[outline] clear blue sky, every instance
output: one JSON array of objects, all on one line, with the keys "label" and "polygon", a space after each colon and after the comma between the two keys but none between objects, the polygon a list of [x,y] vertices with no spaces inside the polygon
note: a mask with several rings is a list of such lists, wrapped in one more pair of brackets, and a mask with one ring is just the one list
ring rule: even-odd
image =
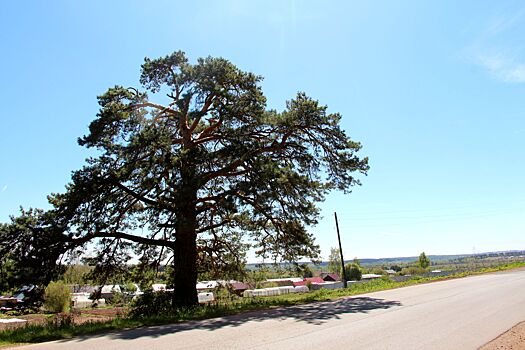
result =
[{"label": "clear blue sky", "polygon": [[264,76],[263,87],[272,108],[283,109],[285,101],[301,90],[343,115],[343,128],[364,146],[362,154],[370,157],[370,171],[351,195],[333,194],[322,205],[324,220],[313,230],[326,258],[330,247],[336,245],[333,212],[338,210],[345,257],[376,257],[457,253],[525,248],[525,5],[519,1],[315,1],[238,1],[3,1],[0,17],[0,73],[2,78],[0,120],[0,221],[5,222],[20,206],[47,207],[46,194],[63,191],[71,171],[80,167],[88,153],[76,143],[98,111],[95,97],[113,85],[138,86],[139,67],[145,56],[153,58],[181,49],[193,60],[206,55],[225,57],[240,67]]}]

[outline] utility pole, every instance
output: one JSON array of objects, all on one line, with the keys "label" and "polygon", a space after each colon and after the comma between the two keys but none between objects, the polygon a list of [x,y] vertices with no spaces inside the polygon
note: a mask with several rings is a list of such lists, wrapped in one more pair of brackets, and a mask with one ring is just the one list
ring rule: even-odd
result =
[{"label": "utility pole", "polygon": [[335,211],[334,214],[336,225],[337,232],[339,245],[340,254],[342,271],[342,275],[343,287],[347,289],[347,285],[346,276],[344,263],[343,252],[341,242],[339,229],[338,222],[337,214]]}]

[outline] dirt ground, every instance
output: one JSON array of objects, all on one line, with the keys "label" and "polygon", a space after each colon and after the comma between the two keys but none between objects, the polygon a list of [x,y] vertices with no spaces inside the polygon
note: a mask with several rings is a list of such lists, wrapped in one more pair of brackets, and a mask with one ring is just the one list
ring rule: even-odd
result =
[{"label": "dirt ground", "polygon": [[[111,320],[119,315],[123,315],[125,311],[121,308],[106,308],[102,309],[85,309],[75,310],[72,314],[72,319],[75,324],[81,324],[87,322],[97,322]],[[26,325],[33,325],[44,324],[51,321],[54,315],[38,314],[28,314],[30,315],[14,316],[12,318],[24,319],[28,321],[26,322],[6,324],[0,324],[0,331],[6,329],[11,329],[19,327],[23,327]]]},{"label": "dirt ground", "polygon": [[490,342],[478,349],[480,350],[525,350],[525,321],[520,323]]}]

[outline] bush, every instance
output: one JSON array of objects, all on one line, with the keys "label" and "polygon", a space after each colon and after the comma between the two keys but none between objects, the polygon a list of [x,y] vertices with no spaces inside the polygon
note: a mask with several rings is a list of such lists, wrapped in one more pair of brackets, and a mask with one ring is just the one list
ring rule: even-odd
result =
[{"label": "bush", "polygon": [[390,266],[390,269],[396,272],[399,272],[403,269],[399,266],[397,265],[394,265]]},{"label": "bush", "polygon": [[376,268],[371,269],[369,273],[380,275],[382,275],[386,274],[386,273],[383,268],[379,267],[374,267]]},{"label": "bush", "polygon": [[124,287],[125,291],[128,292],[136,292],[137,290],[137,289],[136,285],[130,282],[131,283],[127,283]]},{"label": "bush", "polygon": [[3,313],[5,316],[15,316],[13,317],[21,316],[23,315],[23,311],[19,310],[10,310]]},{"label": "bush", "polygon": [[172,305],[172,293],[168,292],[146,292],[134,300],[131,305],[130,316],[133,318],[144,318],[161,315],[169,315],[175,311]]},{"label": "bush", "polygon": [[118,306],[122,306],[125,304],[126,300],[126,299],[123,293],[113,289],[111,299],[110,297],[108,301],[111,305]]},{"label": "bush", "polygon": [[361,268],[356,264],[352,263],[345,265],[345,270],[346,274],[345,278],[347,281],[351,281],[355,280],[356,281],[361,280],[362,274]]},{"label": "bush", "polygon": [[419,267],[405,267],[407,268],[403,268],[400,273],[402,275],[414,275],[423,274],[427,272],[427,270],[423,268]]},{"label": "bush", "polygon": [[44,306],[46,310],[57,313],[65,313],[70,310],[71,302],[71,293],[68,287],[64,283],[60,282],[52,282],[45,288],[44,299]]},{"label": "bush", "polygon": [[50,319],[49,317],[46,321],[48,329],[49,328],[55,328],[57,329],[68,328],[74,325],[74,318],[72,314],[58,313],[54,315]]}]

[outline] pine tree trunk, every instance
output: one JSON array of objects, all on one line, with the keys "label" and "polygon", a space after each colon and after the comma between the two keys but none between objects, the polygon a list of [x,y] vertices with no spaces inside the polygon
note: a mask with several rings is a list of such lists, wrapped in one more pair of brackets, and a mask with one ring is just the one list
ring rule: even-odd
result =
[{"label": "pine tree trunk", "polygon": [[174,277],[173,275],[174,286],[173,305],[176,307],[186,307],[198,305],[198,298],[196,289],[197,277],[197,255],[196,232],[197,226],[196,209],[197,187],[195,183],[195,167],[191,164],[192,158],[192,153],[190,152],[181,170],[181,185],[178,190],[177,198],[176,223],[176,229],[174,247]]},{"label": "pine tree trunk", "polygon": [[196,260],[197,256],[195,233],[195,231],[191,232],[186,232],[178,234],[174,245],[174,271],[173,269],[174,288],[173,303],[175,307],[184,307],[197,305],[198,301],[196,288],[197,278]]}]

